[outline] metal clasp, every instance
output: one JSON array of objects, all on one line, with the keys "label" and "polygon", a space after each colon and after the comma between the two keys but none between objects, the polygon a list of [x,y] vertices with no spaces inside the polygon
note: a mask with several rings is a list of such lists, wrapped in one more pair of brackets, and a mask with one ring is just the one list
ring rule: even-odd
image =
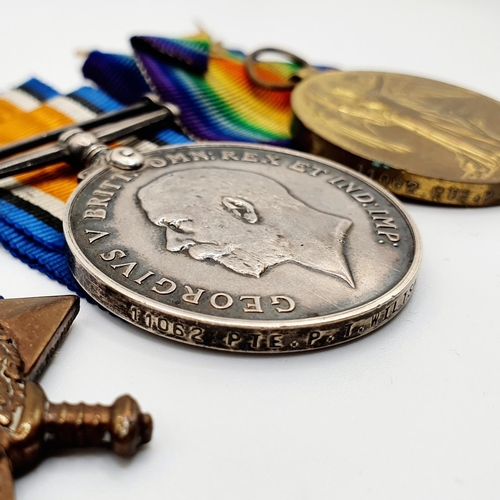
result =
[{"label": "metal clasp", "polygon": [[[50,132],[42,134],[0,149],[0,158],[8,156],[9,153],[25,151],[58,139],[55,143],[13,157],[0,163],[0,178],[5,177],[39,168],[60,161],[76,162],[85,167],[91,166],[97,159],[103,157],[101,153],[110,151],[105,143],[112,142],[151,126],[163,123],[171,124],[177,121],[180,111],[175,105],[164,103],[153,97],[147,97],[142,103],[124,109],[120,111],[98,116],[82,124],[77,124]],[[124,169],[139,168],[142,164],[142,156],[130,147],[114,149],[106,156],[109,165]]]},{"label": "metal clasp", "polygon": [[[245,65],[249,78],[256,84],[264,88],[274,90],[289,90],[294,88],[298,82],[310,74],[318,71],[300,57],[288,51],[276,48],[267,47],[255,51],[248,55],[245,61]],[[278,83],[267,81],[257,74],[257,66],[259,62],[259,58],[263,55],[268,55],[270,54],[275,54],[280,56],[284,56],[288,59],[290,63],[299,65],[299,70],[292,75],[286,82]]]}]

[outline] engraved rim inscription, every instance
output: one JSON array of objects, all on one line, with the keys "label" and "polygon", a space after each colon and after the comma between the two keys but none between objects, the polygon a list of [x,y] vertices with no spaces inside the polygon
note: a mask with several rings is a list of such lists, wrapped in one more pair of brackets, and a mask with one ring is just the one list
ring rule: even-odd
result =
[{"label": "engraved rim inscription", "polygon": [[[351,71],[320,74],[302,83],[293,97],[295,106],[300,114],[315,131],[323,130],[324,136],[341,146],[356,153],[372,151],[380,156],[372,158],[398,168],[405,164],[404,170],[435,176],[436,172],[450,176],[450,180],[469,182],[493,181],[498,182],[500,159],[500,131],[495,117],[500,109],[500,103],[477,93],[451,85],[428,79],[406,75],[376,72]],[[418,140],[442,153],[436,155],[434,165],[420,148]],[[440,165],[446,163],[445,171]]]},{"label": "engraved rim inscription", "polygon": [[[209,144],[162,148],[151,156],[152,162],[161,156],[182,158],[182,154],[205,155],[224,150],[244,151],[237,159],[262,156],[262,162],[277,163],[280,155],[294,160],[286,168],[304,173],[309,161],[312,166],[307,175],[314,178],[324,174],[322,181],[351,197],[357,194],[356,206],[361,207],[370,223],[381,247],[385,243],[404,255],[405,249],[398,249],[396,226],[383,207],[368,204],[368,198],[351,183],[344,190],[340,175],[326,175],[333,173],[353,177],[394,208],[408,227],[406,233],[412,241],[412,248],[407,250],[409,260],[394,286],[382,294],[355,307],[330,314],[302,314],[297,298],[290,294],[273,292],[268,295],[211,290],[189,287],[167,275],[159,279],[154,270],[138,269],[128,256],[120,258],[119,247],[101,255],[100,259],[129,280],[125,286],[97,267],[82,250],[74,233],[83,229],[75,221],[74,207],[80,195],[102,172],[84,181],[70,201],[64,225],[68,243],[72,254],[71,265],[77,279],[93,298],[122,318],[155,334],[198,345],[220,349],[250,352],[281,352],[312,349],[342,343],[372,331],[398,313],[409,299],[420,260],[420,241],[407,215],[397,201],[378,187],[350,171],[331,162],[283,149],[239,144]],[[248,260],[230,257],[230,265],[219,262],[216,253],[207,248],[216,238],[203,239],[195,230],[196,218],[182,209],[176,214],[157,201],[160,188],[147,178],[139,186],[134,208],[142,213],[143,221],[157,232],[157,244],[167,247],[170,233],[171,248],[165,248],[165,254],[183,254],[185,261],[200,261],[204,272],[217,270],[252,283],[261,279]],[[220,202],[219,217],[228,216],[232,224],[255,225],[261,216],[268,223],[269,215],[249,194],[228,190],[229,195],[222,196],[213,189],[209,190]],[[154,299],[158,294],[179,293],[182,286],[182,301],[196,303],[203,296],[208,308],[197,310],[172,306]],[[168,184],[181,180],[188,174],[192,176],[197,167],[173,169],[172,162],[163,172],[158,166],[152,178]],[[356,276],[351,277],[347,257],[344,268],[337,254],[334,259],[337,267],[331,273],[336,284],[352,290],[356,283]],[[341,214],[336,217],[340,223],[337,244],[343,259],[342,245],[352,223],[348,215]],[[87,224],[85,237],[92,243],[107,237],[107,228],[90,230]],[[133,281],[140,285],[149,281],[154,284],[155,290],[147,296],[132,289],[128,283]],[[234,168],[213,165],[217,180],[222,171],[230,187],[234,179],[227,178]],[[265,279],[277,275],[274,270],[283,265],[271,262],[262,272]],[[106,209],[92,206],[88,209],[91,216],[104,216]],[[121,173],[114,180],[105,182],[119,186],[129,182]],[[191,256],[189,250],[196,246],[198,237],[202,242],[202,251]],[[298,262],[302,273],[309,272],[308,262]],[[232,313],[238,307],[247,314],[239,317]],[[182,199],[186,194],[178,186],[174,191]],[[318,266],[315,277],[328,274]],[[325,209],[325,218],[333,214]],[[194,190],[193,198],[202,195]],[[241,261],[246,265],[241,273]],[[273,190],[278,188],[268,181]],[[206,198],[199,203],[209,203]],[[202,184],[211,181],[204,178]]]}]

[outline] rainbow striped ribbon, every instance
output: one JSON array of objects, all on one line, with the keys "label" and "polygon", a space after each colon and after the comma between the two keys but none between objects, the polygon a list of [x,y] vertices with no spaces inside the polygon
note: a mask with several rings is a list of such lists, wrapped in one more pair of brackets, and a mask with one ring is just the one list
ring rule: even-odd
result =
[{"label": "rainbow striped ribbon", "polygon": [[[189,136],[205,140],[260,142],[285,146],[290,144],[289,127],[291,116],[289,92],[264,90],[250,82],[244,68],[244,54],[238,51],[224,49],[213,43],[204,33],[196,36],[183,39],[173,39],[149,37],[133,37],[132,42],[135,57],[92,52],[85,63],[83,70],[85,76],[93,80],[100,88],[83,87],[64,96],[35,78],[15,89],[0,96],[0,145],[45,131],[88,119],[98,113],[116,110],[125,104],[134,102],[151,89],[166,101],[172,102],[181,108],[183,124]],[[0,243],[22,261],[62,283],[81,295],[85,295],[71,275],[66,260],[66,245],[63,237],[61,220],[65,209],[65,203],[77,184],[76,173],[66,164],[57,164],[35,171],[0,180]],[[172,129],[165,129],[143,142],[142,147],[190,142],[188,137]],[[266,80],[283,81],[297,68],[289,64],[265,64],[258,69]]]},{"label": "rainbow striped ribbon", "polygon": [[[290,106],[291,91],[268,90],[253,83],[247,75],[244,63],[245,55],[239,51],[225,49],[211,41],[205,33],[184,39],[175,39],[152,37],[134,37],[130,40],[135,56],[108,54],[95,51],[90,54],[83,67],[84,75],[118,100],[125,103],[134,102],[149,88],[164,100],[176,104],[181,110],[181,121],[188,135],[197,139],[212,141],[233,141],[254,142],[286,146],[291,146],[290,127],[292,112]],[[259,75],[268,82],[284,82],[297,70],[297,65],[282,63],[261,63],[257,68]]]}]

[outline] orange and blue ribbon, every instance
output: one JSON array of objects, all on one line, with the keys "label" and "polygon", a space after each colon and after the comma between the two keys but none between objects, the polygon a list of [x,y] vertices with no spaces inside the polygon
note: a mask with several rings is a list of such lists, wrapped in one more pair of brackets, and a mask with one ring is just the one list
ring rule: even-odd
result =
[{"label": "orange and blue ribbon", "polygon": [[[0,145],[63,126],[88,119],[96,114],[115,110],[126,104],[135,102],[145,93],[152,90],[164,100],[175,104],[181,108],[184,134],[175,128],[165,129],[146,139],[158,145],[189,143],[193,138],[214,141],[234,141],[257,142],[285,146],[290,145],[289,127],[291,119],[290,92],[261,89],[249,80],[244,67],[244,54],[235,50],[227,50],[213,43],[204,33],[184,40],[154,37],[136,37],[132,38],[133,56],[105,54],[100,52],[92,52],[84,64],[83,73],[101,88],[84,87],[64,96],[35,78],[0,96]],[[67,249],[62,230],[62,220],[66,201],[77,185],[76,171],[63,163],[0,180],[0,243],[19,259],[80,294],[85,295],[70,273],[66,258]],[[286,79],[297,69],[289,64],[266,64],[261,69],[266,79]]]}]

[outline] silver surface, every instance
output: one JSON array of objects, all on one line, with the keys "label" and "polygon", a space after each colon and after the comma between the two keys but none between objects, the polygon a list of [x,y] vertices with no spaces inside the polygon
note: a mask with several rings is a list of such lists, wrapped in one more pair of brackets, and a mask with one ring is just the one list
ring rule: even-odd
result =
[{"label": "silver surface", "polygon": [[[55,144],[39,147],[0,162],[0,179],[20,173],[30,171],[60,161],[68,160],[74,152],[68,146],[74,145],[64,143],[77,133],[83,141],[80,147],[88,146],[95,140],[105,143],[112,142],[146,128],[164,122],[171,124],[180,113],[177,107],[168,103],[162,103],[157,109],[145,112],[137,116],[128,117],[116,122],[106,123],[95,128],[90,132],[83,132],[76,124],[72,127],[67,127]],[[44,134],[32,138],[32,142],[44,141]],[[100,119],[104,121],[106,115]],[[3,154],[0,150],[0,158]],[[116,115],[112,112],[111,117]]]},{"label": "silver surface", "polygon": [[183,342],[225,350],[251,352],[280,352],[308,350],[335,345],[363,336],[389,321],[404,307],[410,297],[421,257],[419,237],[401,205],[390,195],[369,180],[332,162],[284,149],[247,145],[213,143],[164,148],[145,155],[145,167],[134,173],[105,168],[84,181],[71,198],[64,226],[72,256],[72,269],[79,283],[102,305],[125,320],[156,334]]},{"label": "silver surface", "polygon": [[[78,122],[78,128],[84,130],[88,130],[111,123],[143,113],[156,107],[165,105],[153,94],[147,94],[136,103],[114,111],[97,115],[87,120]],[[0,147],[0,159],[4,159],[14,155],[26,152],[48,143],[57,141],[61,134],[72,129],[76,126],[73,124],[55,129],[42,132],[36,135],[7,144]],[[168,106],[175,115],[177,111],[170,105]]]}]

